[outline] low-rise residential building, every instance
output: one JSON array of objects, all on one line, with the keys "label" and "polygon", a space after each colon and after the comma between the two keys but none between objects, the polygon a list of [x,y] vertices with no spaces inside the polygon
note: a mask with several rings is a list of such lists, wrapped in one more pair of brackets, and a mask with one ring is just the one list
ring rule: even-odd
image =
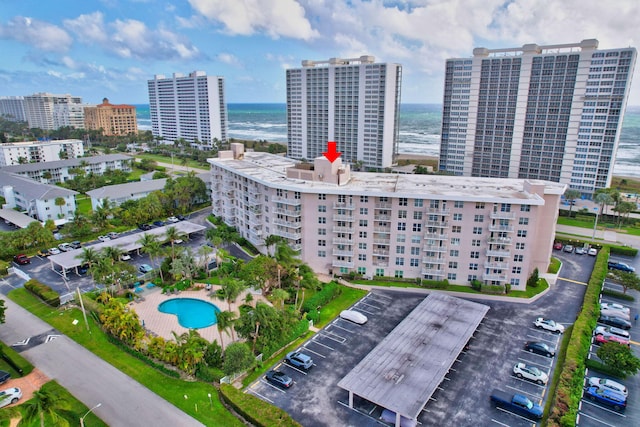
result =
[{"label": "low-rise residential building", "polygon": [[97,130],[102,129],[103,135],[112,136],[117,136],[134,134],[138,133],[137,125],[136,110],[135,106],[123,104],[111,104],[107,98],[103,98],[103,103],[98,105],[84,108],[84,125],[86,129]]},{"label": "low-rise residential building", "polygon": [[266,153],[246,152],[241,144],[231,144],[231,150],[219,152],[218,158],[210,159],[212,180],[212,211],[266,254],[264,239],[270,235],[281,236],[295,249],[300,251],[300,258],[316,272],[328,274],[358,273],[367,278],[376,276],[446,280],[454,284],[469,285],[473,279],[489,285],[509,286],[514,290],[525,290],[527,279],[535,269],[546,271],[550,260],[560,199],[567,185],[532,179],[507,179],[353,172],[340,158],[332,162],[323,157],[316,158],[312,163],[300,163],[291,159]]},{"label": "low-rise residential building", "polygon": [[101,175],[110,170],[121,170],[127,173],[132,172],[132,166],[133,158],[129,156],[121,154],[110,154],[98,156],[85,157],[39,163],[28,163],[2,167],[2,171],[28,177],[41,183],[53,184],[67,181],[73,178],[81,169],[86,175],[90,174]]},{"label": "low-rise residential building", "polygon": [[26,141],[0,144],[0,167],[12,165],[55,161],[63,159],[71,159],[84,156],[84,150],[83,141],[74,139],[68,140],[40,141]]},{"label": "low-rise residential building", "polygon": [[0,186],[5,202],[2,208],[19,210],[31,217],[43,222],[51,219],[58,225],[66,222],[73,217],[76,210],[75,196],[78,192],[53,185],[39,183],[29,178],[2,171],[0,171]]}]

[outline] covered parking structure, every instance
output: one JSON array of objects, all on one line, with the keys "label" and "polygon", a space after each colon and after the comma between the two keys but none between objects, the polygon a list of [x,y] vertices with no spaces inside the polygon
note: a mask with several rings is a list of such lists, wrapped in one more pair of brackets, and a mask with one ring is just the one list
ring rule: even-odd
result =
[{"label": "covered parking structure", "polygon": [[1,208],[0,211],[0,217],[6,221],[13,224],[18,227],[22,228],[26,228],[30,223],[35,221],[40,223],[40,221],[29,216],[25,214],[12,209]]},{"label": "covered parking structure", "polygon": [[489,309],[489,306],[453,297],[442,293],[435,292],[430,294],[354,368],[337,385],[349,392],[349,407],[353,409],[354,395],[358,396],[395,413],[395,426],[415,425],[419,415],[461,352],[465,347]]},{"label": "covered parking structure", "polygon": [[[124,236],[119,237],[115,239],[89,246],[94,250],[99,251],[104,248],[109,247],[116,247],[125,252],[130,252],[139,250],[143,246],[138,242],[145,233],[159,237],[160,239],[165,238],[166,230],[171,227],[175,227],[178,233],[189,236],[206,229],[207,227],[187,221],[183,221]],[[82,263],[82,259],[83,249],[76,249],[51,256],[49,258],[52,270],[57,271],[56,266],[60,268],[62,275],[66,278],[67,271],[75,268],[77,273],[77,269]]]}]

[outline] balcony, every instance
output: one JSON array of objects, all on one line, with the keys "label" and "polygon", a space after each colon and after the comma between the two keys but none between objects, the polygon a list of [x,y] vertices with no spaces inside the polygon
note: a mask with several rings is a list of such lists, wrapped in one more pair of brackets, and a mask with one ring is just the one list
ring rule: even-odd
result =
[{"label": "balcony", "polygon": [[272,210],[274,213],[292,217],[300,217],[302,212],[298,210],[294,210],[282,209],[277,208]]},{"label": "balcony", "polygon": [[427,264],[444,264],[445,262],[444,258],[437,257],[433,256],[424,256],[422,259],[422,263]]},{"label": "balcony", "polygon": [[434,227],[443,228],[447,228],[450,226],[449,225],[448,221],[427,221],[426,224],[427,227]]},{"label": "balcony", "polygon": [[386,209],[390,209],[392,208],[392,204],[390,203],[376,203],[374,208],[379,210]]},{"label": "balcony", "polygon": [[298,252],[302,250],[302,245],[300,244],[292,244],[288,245],[295,251]]},{"label": "balcony", "polygon": [[507,238],[509,237],[503,238],[505,237],[501,238],[489,238],[488,241],[489,244],[494,244],[511,245],[512,243],[512,238]]},{"label": "balcony", "polygon": [[486,273],[482,275],[483,280],[495,281],[506,282],[507,280],[507,276],[506,274],[496,273]]},{"label": "balcony", "polygon": [[373,253],[374,256],[383,257],[388,257],[389,255],[389,251],[387,250],[378,249],[374,249],[372,253]]},{"label": "balcony", "polygon": [[429,214],[441,215],[446,216],[450,215],[450,211],[449,209],[441,208],[429,208],[425,211]]},{"label": "balcony", "polygon": [[273,219],[272,222],[277,225],[283,226],[288,228],[299,229],[301,228],[301,222],[296,222],[288,221],[280,219]]},{"label": "balcony", "polygon": [[374,215],[374,220],[377,221],[389,221],[391,220],[391,216],[387,215]]},{"label": "balcony", "polygon": [[391,228],[389,227],[375,227],[374,230],[375,233],[391,234]]},{"label": "balcony", "polygon": [[280,197],[273,197],[272,200],[273,202],[280,203],[291,206],[301,206],[301,200],[299,199],[291,199]]},{"label": "balcony", "polygon": [[336,233],[350,233],[350,234],[354,233],[354,229],[351,227],[344,227],[334,226],[333,228],[333,232]]},{"label": "balcony", "polygon": [[448,236],[447,234],[433,233],[426,233],[424,239],[427,240],[448,240]]},{"label": "balcony", "polygon": [[354,268],[354,262],[337,260],[333,260],[332,265],[333,267],[350,268]]},{"label": "balcony", "polygon": [[345,221],[352,222],[354,221],[354,217],[350,215],[336,214],[334,215],[333,216],[333,221]]},{"label": "balcony", "polygon": [[344,256],[353,257],[354,252],[352,251],[354,250],[338,249],[333,249],[332,254],[335,256]]},{"label": "balcony", "polygon": [[255,229],[257,230],[249,230],[249,237],[254,239],[260,241],[262,245],[261,238],[262,240],[263,231],[261,230]]},{"label": "balcony", "polygon": [[423,268],[420,273],[424,276],[428,275],[433,276],[444,276],[445,274],[444,270],[438,269],[427,268]]},{"label": "balcony", "polygon": [[490,262],[488,261],[484,263],[484,267],[488,269],[498,269],[505,270],[509,269],[509,265],[508,263],[500,262]]},{"label": "balcony", "polygon": [[389,246],[390,242],[389,238],[385,239],[374,238],[373,242],[375,243],[373,244]]},{"label": "balcony", "polygon": [[339,202],[334,202],[333,205],[333,209],[342,209],[353,210],[355,209],[355,205],[351,204],[353,203]]},{"label": "balcony", "polygon": [[512,233],[514,232],[514,228],[513,226],[499,225],[492,225],[494,224],[488,226],[490,232],[507,232]]},{"label": "balcony", "polygon": [[332,241],[334,245],[339,244],[352,245],[354,244],[354,240],[351,238],[343,238],[337,237],[332,239]]},{"label": "balcony", "polygon": [[495,212],[491,212],[490,217],[492,219],[503,219],[512,220],[516,218],[515,212],[511,212],[493,211]]},{"label": "balcony", "polygon": [[486,253],[487,256],[496,257],[510,257],[510,251],[505,249],[488,249]]},{"label": "balcony", "polygon": [[248,197],[248,201],[251,205],[258,206],[262,205],[262,199],[250,196]]},{"label": "balcony", "polygon": [[384,261],[380,260],[381,261],[374,261],[372,264],[373,266],[378,267],[388,267],[389,265],[388,261]]},{"label": "balcony", "polygon": [[434,245],[428,245],[428,244],[423,246],[423,251],[428,252],[447,252],[447,248],[446,246]]},{"label": "balcony", "polygon": [[280,229],[276,229],[272,231],[274,235],[276,235],[289,239],[293,240],[297,240],[301,239],[301,234],[299,233],[291,233]]}]

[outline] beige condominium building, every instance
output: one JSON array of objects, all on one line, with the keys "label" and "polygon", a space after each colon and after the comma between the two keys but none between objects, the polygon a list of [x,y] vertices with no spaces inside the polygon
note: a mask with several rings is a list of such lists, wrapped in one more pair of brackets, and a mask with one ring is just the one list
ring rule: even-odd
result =
[{"label": "beige condominium building", "polygon": [[295,249],[300,251],[300,258],[316,272],[330,274],[358,273],[370,278],[377,276],[447,280],[454,284],[469,285],[473,279],[494,285],[511,285],[511,289],[525,289],[527,279],[536,267],[544,273],[550,260],[560,199],[567,185],[534,179],[506,179],[354,172],[340,158],[332,163],[320,156],[310,164],[267,153],[245,152],[242,144],[231,144],[231,151],[221,151],[218,158],[211,159],[213,213],[232,226],[264,253],[267,249],[263,240],[270,235],[281,236]]},{"label": "beige condominium building", "polygon": [[104,135],[113,136],[129,135],[138,133],[136,113],[136,109],[133,105],[119,104],[111,104],[107,98],[104,98],[102,104],[84,108],[84,123],[86,129],[97,130],[102,129]]}]

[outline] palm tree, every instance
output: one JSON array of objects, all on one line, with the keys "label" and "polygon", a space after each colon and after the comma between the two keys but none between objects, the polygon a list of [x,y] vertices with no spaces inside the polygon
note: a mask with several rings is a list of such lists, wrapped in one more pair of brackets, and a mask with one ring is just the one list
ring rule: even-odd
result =
[{"label": "palm tree", "polygon": [[58,206],[60,211],[59,218],[61,218],[64,216],[62,212],[62,206],[66,206],[66,202],[65,198],[61,197],[56,197],[54,202],[56,206]]},{"label": "palm tree", "polygon": [[172,226],[167,228],[165,234],[165,238],[170,242],[171,246],[172,255],[172,259],[175,260],[175,255],[174,244],[176,240],[183,238],[183,237],[177,229],[176,227]]},{"label": "palm tree", "polygon": [[[142,237],[136,241],[141,244],[141,248],[142,252],[147,253],[149,256],[152,264],[154,264],[154,257],[160,254],[162,250],[160,243],[155,235],[147,233],[143,233]],[[164,283],[163,273],[160,267],[160,273],[161,279]]]},{"label": "palm tree", "polygon": [[216,314],[218,331],[220,336],[220,344],[224,349],[223,337],[223,333],[230,329],[231,333],[232,341],[235,341],[234,331],[233,326],[233,322],[236,320],[235,313],[230,311],[223,311]]},{"label": "palm tree", "polygon": [[264,243],[267,248],[267,254],[271,256],[271,247],[277,245],[277,244],[285,241],[286,240],[282,237],[277,235],[269,235],[264,239]]},{"label": "palm tree", "polygon": [[94,249],[90,247],[82,247],[82,254],[77,258],[80,258],[82,263],[88,265],[89,271],[94,280],[94,270],[93,268],[100,258],[100,254]]},{"label": "palm tree", "polygon": [[570,188],[565,191],[564,195],[565,199],[569,202],[570,206],[569,218],[571,215],[572,209],[576,199],[577,199],[581,196],[581,192],[575,189],[570,189]]},{"label": "palm tree", "polygon": [[46,389],[41,389],[33,393],[33,397],[22,405],[24,408],[24,419],[25,423],[30,424],[35,423],[38,418],[41,427],[45,427],[45,415],[51,420],[52,425],[63,426],[68,426],[69,422],[61,415],[61,412],[70,408],[70,404],[64,397],[57,395]]},{"label": "palm tree", "polygon": [[119,247],[113,246],[108,246],[104,248],[103,248],[102,252],[104,256],[111,260],[113,266],[116,262],[120,261],[120,257],[126,252]]},{"label": "palm tree", "polygon": [[278,288],[273,290],[271,295],[272,299],[279,303],[280,308],[283,309],[284,307],[284,301],[288,299],[289,299],[290,296],[288,292],[283,289]]},{"label": "palm tree", "polygon": [[219,299],[221,299],[227,302],[229,311],[233,310],[231,309],[231,303],[233,303],[246,287],[245,282],[234,278],[225,278],[221,283],[220,291],[220,295]]}]

